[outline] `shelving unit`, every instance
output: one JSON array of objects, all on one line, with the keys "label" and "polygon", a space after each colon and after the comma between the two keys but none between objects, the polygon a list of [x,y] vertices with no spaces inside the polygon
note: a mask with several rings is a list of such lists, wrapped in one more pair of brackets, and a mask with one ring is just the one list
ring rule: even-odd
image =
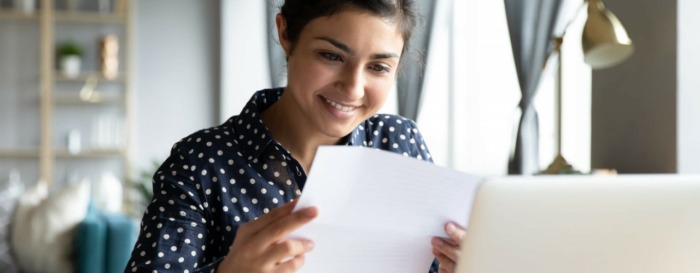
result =
[{"label": "shelving unit", "polygon": [[39,157],[39,153],[38,149],[26,148],[15,148],[13,149],[0,149],[0,157],[5,158],[37,158]]},{"label": "shelving unit", "polygon": [[39,16],[36,14],[27,14],[14,11],[8,11],[4,9],[0,9],[0,20],[21,20],[34,21],[38,20]]},{"label": "shelving unit", "polygon": [[125,24],[126,18],[123,14],[110,14],[110,15],[91,12],[69,11],[55,11],[55,20],[58,22],[90,23],[104,23],[121,24]]},{"label": "shelving unit", "polygon": [[70,158],[99,158],[120,157],[124,157],[127,153],[126,149],[93,149],[81,151],[77,153],[72,153],[66,150],[58,150],[54,152],[57,157]]},{"label": "shelving unit", "polygon": [[[90,164],[101,160],[121,162],[122,181],[126,187],[130,177],[131,161],[131,141],[130,130],[133,116],[132,81],[133,32],[132,5],[131,0],[111,0],[112,9],[108,13],[90,9],[66,10],[57,8],[55,0],[39,0],[37,10],[28,14],[18,10],[0,6],[0,25],[4,22],[36,22],[39,61],[36,82],[37,90],[28,92],[37,93],[35,106],[38,113],[38,133],[36,147],[22,147],[28,145],[9,145],[0,146],[0,158],[1,162],[36,160],[37,172],[39,180],[51,185],[56,182],[56,166]],[[77,29],[81,31],[92,26],[99,30],[118,28],[119,46],[119,75],[114,78],[105,78],[101,73],[88,67],[76,77],[66,77],[56,69],[56,47],[59,40],[67,37],[57,29],[67,30]],[[111,145],[104,147],[85,145],[76,153],[70,153],[61,140],[64,133],[57,132],[58,128],[72,126],[67,124],[77,124],[83,127],[89,127],[90,114],[84,115],[82,111],[99,115],[104,109],[117,110],[123,123],[123,145]],[[93,77],[97,80],[98,84],[111,86],[111,92],[105,92],[89,98],[81,97],[79,87]],[[71,113],[71,117],[83,115],[84,120],[57,118],[58,113]],[[95,42],[103,35],[98,32],[92,33],[80,33],[86,36],[93,35]],[[0,91],[4,88],[19,88],[15,86],[4,86],[0,81]],[[5,99],[5,92],[0,92],[0,99]],[[75,91],[67,92],[59,91],[67,89],[73,90],[77,87]],[[89,140],[88,131],[82,135]],[[15,38],[0,36],[0,39]],[[95,43],[84,46],[98,46]],[[16,90],[15,94],[23,93]],[[97,55],[94,60],[100,60]],[[87,2],[97,0],[83,0]],[[62,163],[66,160],[71,163]]]},{"label": "shelving unit", "polygon": [[87,81],[89,77],[93,76],[97,78],[99,82],[118,83],[122,83],[126,81],[126,76],[122,74],[118,75],[115,79],[108,79],[101,75],[101,73],[97,71],[82,71],[79,76],[70,78],[63,75],[59,73],[55,76],[55,82],[68,82],[83,83]]}]

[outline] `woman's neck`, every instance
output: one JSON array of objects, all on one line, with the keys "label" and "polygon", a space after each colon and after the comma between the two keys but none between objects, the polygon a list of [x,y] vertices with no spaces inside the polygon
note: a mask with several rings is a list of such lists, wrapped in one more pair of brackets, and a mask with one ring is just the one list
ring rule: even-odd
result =
[{"label": "woman's neck", "polygon": [[283,93],[279,100],[261,113],[261,118],[263,122],[270,131],[274,139],[284,146],[301,165],[305,172],[308,173],[310,167],[318,147],[322,145],[334,145],[341,140],[329,137],[323,134],[309,123],[291,97]]}]

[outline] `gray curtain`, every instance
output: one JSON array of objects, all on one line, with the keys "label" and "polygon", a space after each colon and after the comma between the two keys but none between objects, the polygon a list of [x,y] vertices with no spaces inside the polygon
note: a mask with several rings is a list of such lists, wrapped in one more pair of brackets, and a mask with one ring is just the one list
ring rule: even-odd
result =
[{"label": "gray curtain", "polygon": [[268,54],[269,59],[268,59],[270,71],[270,87],[282,87],[286,86],[286,65],[285,54],[277,38],[277,29],[275,21],[276,14],[278,13],[283,2],[283,0],[267,0],[266,11],[266,16],[267,28],[269,31],[267,42]]},{"label": "gray curtain", "polygon": [[553,48],[554,29],[561,5],[561,0],[504,0],[514,59],[522,95],[519,107],[521,114],[517,122],[518,126],[514,147],[511,153],[508,168],[509,174],[533,174],[539,170],[538,161],[538,116],[533,104],[539,82],[546,60]]},{"label": "gray curtain", "polygon": [[[419,110],[421,105],[424,77],[424,68],[423,61],[427,62],[429,49],[431,38],[431,32],[438,1],[446,1],[444,0],[417,0],[415,4],[423,18],[423,24],[418,27],[414,33],[411,41],[410,46],[415,52],[419,53],[417,59],[410,55],[404,57],[404,62],[401,73],[398,78],[397,82],[398,102],[398,114],[415,121],[417,119]],[[404,52],[404,54],[412,54],[409,52]]]}]

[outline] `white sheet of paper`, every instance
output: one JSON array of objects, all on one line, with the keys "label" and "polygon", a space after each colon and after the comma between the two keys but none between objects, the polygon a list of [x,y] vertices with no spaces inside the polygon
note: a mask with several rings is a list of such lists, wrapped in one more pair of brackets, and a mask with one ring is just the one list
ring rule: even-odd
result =
[{"label": "white sheet of paper", "polygon": [[430,241],[433,236],[447,237],[444,231],[444,225],[451,220],[466,228],[480,178],[394,153],[364,147],[324,146],[318,149],[303,192],[294,211],[311,206],[317,207],[320,215],[314,220],[293,233],[290,238],[306,238],[314,241],[315,247],[306,257],[301,273],[353,272],[372,273],[427,273],[433,259]]}]

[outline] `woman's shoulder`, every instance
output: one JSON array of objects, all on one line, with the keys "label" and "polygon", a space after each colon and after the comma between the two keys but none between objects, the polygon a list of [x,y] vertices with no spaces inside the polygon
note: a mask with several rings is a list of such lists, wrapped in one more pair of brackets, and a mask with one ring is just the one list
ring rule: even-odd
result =
[{"label": "woman's shoulder", "polygon": [[194,151],[211,151],[215,152],[219,149],[226,147],[230,148],[237,146],[235,142],[235,129],[232,125],[233,121],[236,117],[234,116],[225,122],[219,125],[198,130],[181,139],[173,145],[172,149],[190,153]]},{"label": "woman's shoulder", "polygon": [[408,156],[430,161],[431,157],[424,140],[416,124],[413,120],[398,115],[388,114],[376,114],[360,125],[359,130],[364,132],[365,139],[363,144],[366,146],[398,153]]},{"label": "woman's shoulder", "polygon": [[376,130],[378,134],[382,134],[386,136],[399,136],[403,133],[418,133],[418,127],[414,121],[404,117],[398,115],[392,114],[375,114],[375,115],[366,120],[363,125],[367,130],[372,132]]}]

